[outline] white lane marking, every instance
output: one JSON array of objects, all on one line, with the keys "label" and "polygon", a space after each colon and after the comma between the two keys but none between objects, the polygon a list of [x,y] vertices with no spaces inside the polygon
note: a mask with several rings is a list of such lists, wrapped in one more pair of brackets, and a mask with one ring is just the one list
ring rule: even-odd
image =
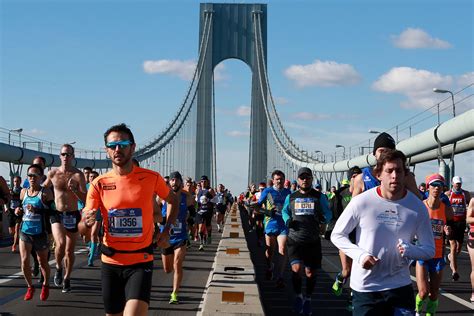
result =
[{"label": "white lane marking", "polygon": [[[474,310],[474,304],[462,299],[457,296],[447,292],[441,288],[440,289],[440,294],[464,306],[470,309]],[[327,258],[323,256],[323,260],[324,260],[332,266],[339,270],[340,268],[330,260]],[[412,276],[410,276],[413,281],[416,282],[416,277]]]},{"label": "white lane marking", "polygon": [[[441,288],[440,289],[440,294],[462,305],[470,309],[474,310],[474,304],[460,298],[452,294],[445,291]],[[410,276],[413,281],[416,282],[416,277],[412,276]]]},{"label": "white lane marking", "polygon": [[[23,273],[21,271],[19,272],[14,274],[6,277],[4,279],[0,280],[0,285],[6,283],[15,279],[21,278],[23,277]],[[83,253],[89,251],[86,249],[81,249],[77,251],[75,251],[75,254],[78,254]],[[56,260],[55,262],[54,258],[52,261],[51,259],[48,263],[51,267],[55,267]]]}]

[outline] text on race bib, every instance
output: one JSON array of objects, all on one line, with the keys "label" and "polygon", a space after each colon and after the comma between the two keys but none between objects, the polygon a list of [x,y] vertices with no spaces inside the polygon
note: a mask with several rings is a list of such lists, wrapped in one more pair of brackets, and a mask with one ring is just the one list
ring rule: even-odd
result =
[{"label": "text on race bib", "polygon": [[142,210],[139,208],[131,208],[129,209],[113,209],[108,211],[108,224],[109,232],[111,236],[118,237],[137,237],[142,236],[143,231],[142,216]]},{"label": "text on race bib", "polygon": [[314,215],[315,203],[314,199],[310,198],[296,198],[294,204],[295,215]]}]

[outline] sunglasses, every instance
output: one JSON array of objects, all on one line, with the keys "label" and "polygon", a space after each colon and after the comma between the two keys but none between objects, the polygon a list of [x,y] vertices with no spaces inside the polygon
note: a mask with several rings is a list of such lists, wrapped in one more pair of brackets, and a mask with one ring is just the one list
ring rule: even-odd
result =
[{"label": "sunglasses", "polygon": [[435,187],[441,187],[445,185],[441,182],[434,182],[428,185]]},{"label": "sunglasses", "polygon": [[123,140],[121,141],[108,142],[106,145],[106,147],[110,149],[114,149],[118,146],[120,150],[126,148],[132,144],[133,143],[129,140]]},{"label": "sunglasses", "polygon": [[41,175],[34,173],[30,173],[26,175],[29,177],[38,177]]},{"label": "sunglasses", "polygon": [[73,155],[74,154],[68,153],[64,152],[66,153],[60,153],[61,156],[65,157],[69,157]]},{"label": "sunglasses", "polygon": [[313,178],[311,175],[303,174],[298,177],[298,178],[302,180],[306,180],[304,179],[308,180]]}]

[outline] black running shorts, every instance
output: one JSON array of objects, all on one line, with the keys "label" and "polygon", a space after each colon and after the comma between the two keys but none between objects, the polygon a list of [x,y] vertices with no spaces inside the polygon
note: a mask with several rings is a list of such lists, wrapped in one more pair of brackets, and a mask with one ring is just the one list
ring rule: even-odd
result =
[{"label": "black running shorts", "polygon": [[131,299],[137,299],[145,302],[149,305],[150,299],[152,282],[153,266],[153,261],[126,266],[121,266],[102,263],[102,291],[105,313],[112,314],[123,312],[126,302]]},{"label": "black running shorts", "polygon": [[288,255],[290,264],[299,263],[303,264],[306,267],[313,269],[320,269],[321,267],[322,256],[321,247],[321,241],[319,238],[317,242],[306,243],[296,242],[292,239],[288,237],[287,243],[288,251]]}]

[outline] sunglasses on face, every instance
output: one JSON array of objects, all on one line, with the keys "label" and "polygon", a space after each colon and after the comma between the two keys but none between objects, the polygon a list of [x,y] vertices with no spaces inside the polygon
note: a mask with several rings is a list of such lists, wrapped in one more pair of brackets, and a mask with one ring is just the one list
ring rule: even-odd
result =
[{"label": "sunglasses on face", "polygon": [[66,153],[60,153],[60,155],[64,157],[69,157],[73,155],[70,153],[64,152]]},{"label": "sunglasses on face", "polygon": [[120,141],[108,142],[106,145],[107,148],[112,149],[116,149],[116,148],[118,145],[119,149],[123,149],[126,148],[132,144],[133,143],[129,140],[122,140]]},{"label": "sunglasses on face", "polygon": [[442,187],[444,184],[440,182],[433,182],[435,183],[431,183],[430,186],[437,187]]},{"label": "sunglasses on face", "polygon": [[300,176],[299,175],[299,179],[304,180],[309,180],[313,178],[313,177],[309,175],[304,175],[304,174]]},{"label": "sunglasses on face", "polygon": [[27,176],[30,177],[39,177],[40,175],[36,173],[28,173]]}]

